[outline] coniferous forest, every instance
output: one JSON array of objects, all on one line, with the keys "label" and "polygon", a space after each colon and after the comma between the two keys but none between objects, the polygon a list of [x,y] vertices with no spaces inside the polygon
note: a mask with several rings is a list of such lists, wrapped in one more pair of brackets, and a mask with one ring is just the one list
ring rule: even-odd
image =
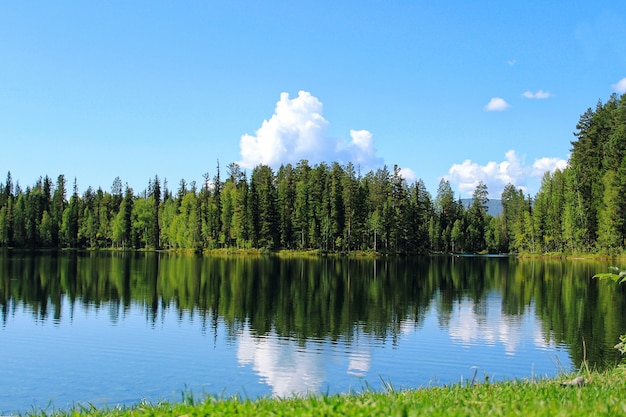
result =
[{"label": "coniferous forest", "polygon": [[54,180],[47,176],[24,188],[8,174],[5,182],[0,184],[0,247],[44,248],[188,249],[198,251],[221,248],[312,250],[347,252],[356,250],[390,253],[469,252],[510,253],[590,253],[621,254],[626,244],[626,96],[613,94],[605,104],[601,102],[581,115],[575,130],[568,168],[544,175],[540,189],[533,198],[509,183],[501,194],[502,212],[494,216],[487,212],[488,190],[485,184],[478,184],[469,207],[456,198],[449,182],[442,180],[433,199],[421,179],[409,185],[401,176],[397,166],[391,171],[386,167],[362,175],[353,164],[323,163],[312,166],[305,160],[282,166],[276,171],[262,164],[251,171],[250,178],[235,162],[227,165],[224,179],[218,162],[214,178],[205,173],[202,183],[181,181],[172,189],[157,176],[149,180],[145,191],[135,192],[116,177],[110,190],[88,188],[80,195],[76,178],[71,185],[62,174]]}]

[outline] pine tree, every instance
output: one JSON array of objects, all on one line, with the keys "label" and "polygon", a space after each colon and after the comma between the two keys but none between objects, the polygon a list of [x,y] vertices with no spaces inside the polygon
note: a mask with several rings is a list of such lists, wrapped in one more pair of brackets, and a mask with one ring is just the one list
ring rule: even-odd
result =
[{"label": "pine tree", "polygon": [[253,231],[258,248],[276,249],[280,241],[280,234],[277,201],[277,193],[274,184],[274,178],[273,173],[270,167],[265,165],[259,165],[253,171],[251,179],[252,186],[250,196],[253,213],[252,217],[253,221]]},{"label": "pine tree", "polygon": [[294,231],[298,236],[298,247],[301,249],[309,248],[311,239],[310,232],[311,221],[313,214],[310,208],[309,192],[311,169],[308,164],[308,160],[301,160],[296,167],[296,184],[294,208]]},{"label": "pine tree", "polygon": [[481,252],[486,248],[485,235],[485,229],[487,213],[488,195],[488,189],[485,183],[480,181],[475,190],[472,196],[472,203],[467,213],[467,226],[465,240],[467,247],[466,249],[472,252]]},{"label": "pine tree", "polygon": [[295,172],[291,164],[288,164],[280,167],[276,177],[277,185],[277,194],[279,211],[278,213],[280,226],[281,244],[284,248],[291,249],[295,248],[296,244],[295,228],[294,223],[295,202],[296,198],[296,181]]},{"label": "pine tree", "polygon": [[353,250],[353,232],[359,229],[359,218],[357,215],[357,209],[359,205],[358,198],[358,184],[354,167],[352,163],[348,163],[344,171],[344,174],[342,180],[342,197],[344,208],[345,231],[344,236],[344,246],[347,251]]},{"label": "pine tree", "polygon": [[438,226],[440,233],[439,239],[441,243],[441,250],[447,251],[451,249],[451,231],[455,221],[460,218],[459,213],[459,208],[454,199],[454,194],[448,180],[442,179],[439,184],[435,201],[435,209],[438,216],[439,217]]},{"label": "pine tree", "polygon": [[220,236],[224,233],[221,217],[222,209],[221,194],[223,185],[221,181],[219,160],[218,159],[217,164],[216,174],[213,180],[213,206],[210,211],[211,215],[210,223],[211,235],[213,242],[219,243]]},{"label": "pine tree", "polygon": [[334,162],[330,174],[330,188],[329,192],[330,210],[331,244],[331,248],[334,250],[341,250],[343,245],[343,235],[345,224],[345,209],[343,199],[343,192],[342,181],[344,174],[343,169],[338,162]]},{"label": "pine tree", "polygon": [[158,175],[155,175],[150,195],[152,197],[152,201],[153,205],[151,210],[152,214],[152,219],[150,225],[151,229],[149,235],[149,246],[155,249],[159,249],[161,247],[160,238],[160,221],[159,216],[161,201],[161,188],[159,179]]},{"label": "pine tree", "polygon": [[412,221],[411,233],[413,237],[413,247],[416,252],[421,253],[426,253],[430,248],[430,243],[428,229],[433,210],[432,203],[432,199],[423,181],[420,178],[413,187],[413,202],[412,206],[414,207],[413,214],[410,218]]},{"label": "pine tree", "polygon": [[514,245],[515,239],[515,234],[521,220],[524,204],[524,196],[521,189],[516,189],[514,185],[509,183],[505,186],[501,196],[502,211],[501,215],[502,219],[502,233],[504,240],[501,245],[502,249],[506,252],[518,250]]}]

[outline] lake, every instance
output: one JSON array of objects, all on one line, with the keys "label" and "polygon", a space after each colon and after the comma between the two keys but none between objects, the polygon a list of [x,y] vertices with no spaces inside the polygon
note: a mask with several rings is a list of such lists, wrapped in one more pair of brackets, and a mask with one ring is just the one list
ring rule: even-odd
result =
[{"label": "lake", "polygon": [[545,378],[579,368],[586,354],[590,366],[603,367],[621,359],[614,347],[620,334],[626,332],[626,291],[615,284],[589,278],[611,265],[601,261],[530,259],[503,257],[439,256],[373,259],[245,257],[206,257],[161,253],[4,251],[0,251],[0,358],[0,414],[42,409],[66,409],[74,404],[129,405],[142,401],[179,400],[190,391],[197,397],[238,395],[243,398],[381,390],[390,385],[397,390],[472,381]]}]

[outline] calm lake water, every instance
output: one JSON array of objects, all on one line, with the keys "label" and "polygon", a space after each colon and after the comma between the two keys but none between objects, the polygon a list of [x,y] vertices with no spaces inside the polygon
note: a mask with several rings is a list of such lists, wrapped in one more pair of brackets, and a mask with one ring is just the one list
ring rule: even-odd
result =
[{"label": "calm lake water", "polygon": [[626,332],[626,292],[614,284],[589,278],[608,269],[609,263],[582,261],[524,260],[508,257],[422,257],[406,259],[279,259],[272,257],[199,257],[159,253],[45,252],[0,251],[0,359],[0,414],[67,407],[84,402],[99,406],[163,400],[180,400],[185,389],[202,398],[204,394],[249,397],[358,391],[371,388],[379,390],[390,382],[396,390],[470,381],[476,372],[478,381],[551,377],[577,368],[583,361],[583,338],[590,365],[600,367],[620,360],[614,346],[620,334]]}]

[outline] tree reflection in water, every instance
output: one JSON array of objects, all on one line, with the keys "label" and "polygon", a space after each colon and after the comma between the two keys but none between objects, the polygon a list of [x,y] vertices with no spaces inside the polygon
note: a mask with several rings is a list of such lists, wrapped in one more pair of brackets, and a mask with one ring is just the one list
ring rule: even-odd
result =
[{"label": "tree reflection in water", "polygon": [[[26,306],[36,321],[52,320],[61,322],[85,311],[106,309],[111,324],[121,323],[133,309],[141,309],[149,325],[158,326],[165,314],[176,314],[181,321],[186,316],[200,319],[203,331],[218,337],[217,332],[222,323],[230,341],[237,344],[236,354],[239,365],[252,368],[277,396],[323,390],[329,367],[324,351],[346,348],[348,360],[340,372],[359,377],[374,372],[372,353],[376,343],[400,347],[405,339],[421,337],[420,344],[445,353],[446,348],[435,344],[482,345],[501,348],[505,355],[514,356],[532,345],[533,350],[567,346],[572,363],[577,367],[583,360],[582,339],[586,340],[587,356],[591,366],[600,367],[620,359],[613,347],[624,330],[625,297],[624,288],[589,278],[599,271],[607,270],[607,264],[593,261],[523,260],[511,257],[454,257],[442,256],[379,259],[242,257],[203,257],[156,253],[82,252],[33,252],[5,251],[0,254],[0,304],[4,326],[19,306]],[[414,351],[418,361],[429,353]]]}]

